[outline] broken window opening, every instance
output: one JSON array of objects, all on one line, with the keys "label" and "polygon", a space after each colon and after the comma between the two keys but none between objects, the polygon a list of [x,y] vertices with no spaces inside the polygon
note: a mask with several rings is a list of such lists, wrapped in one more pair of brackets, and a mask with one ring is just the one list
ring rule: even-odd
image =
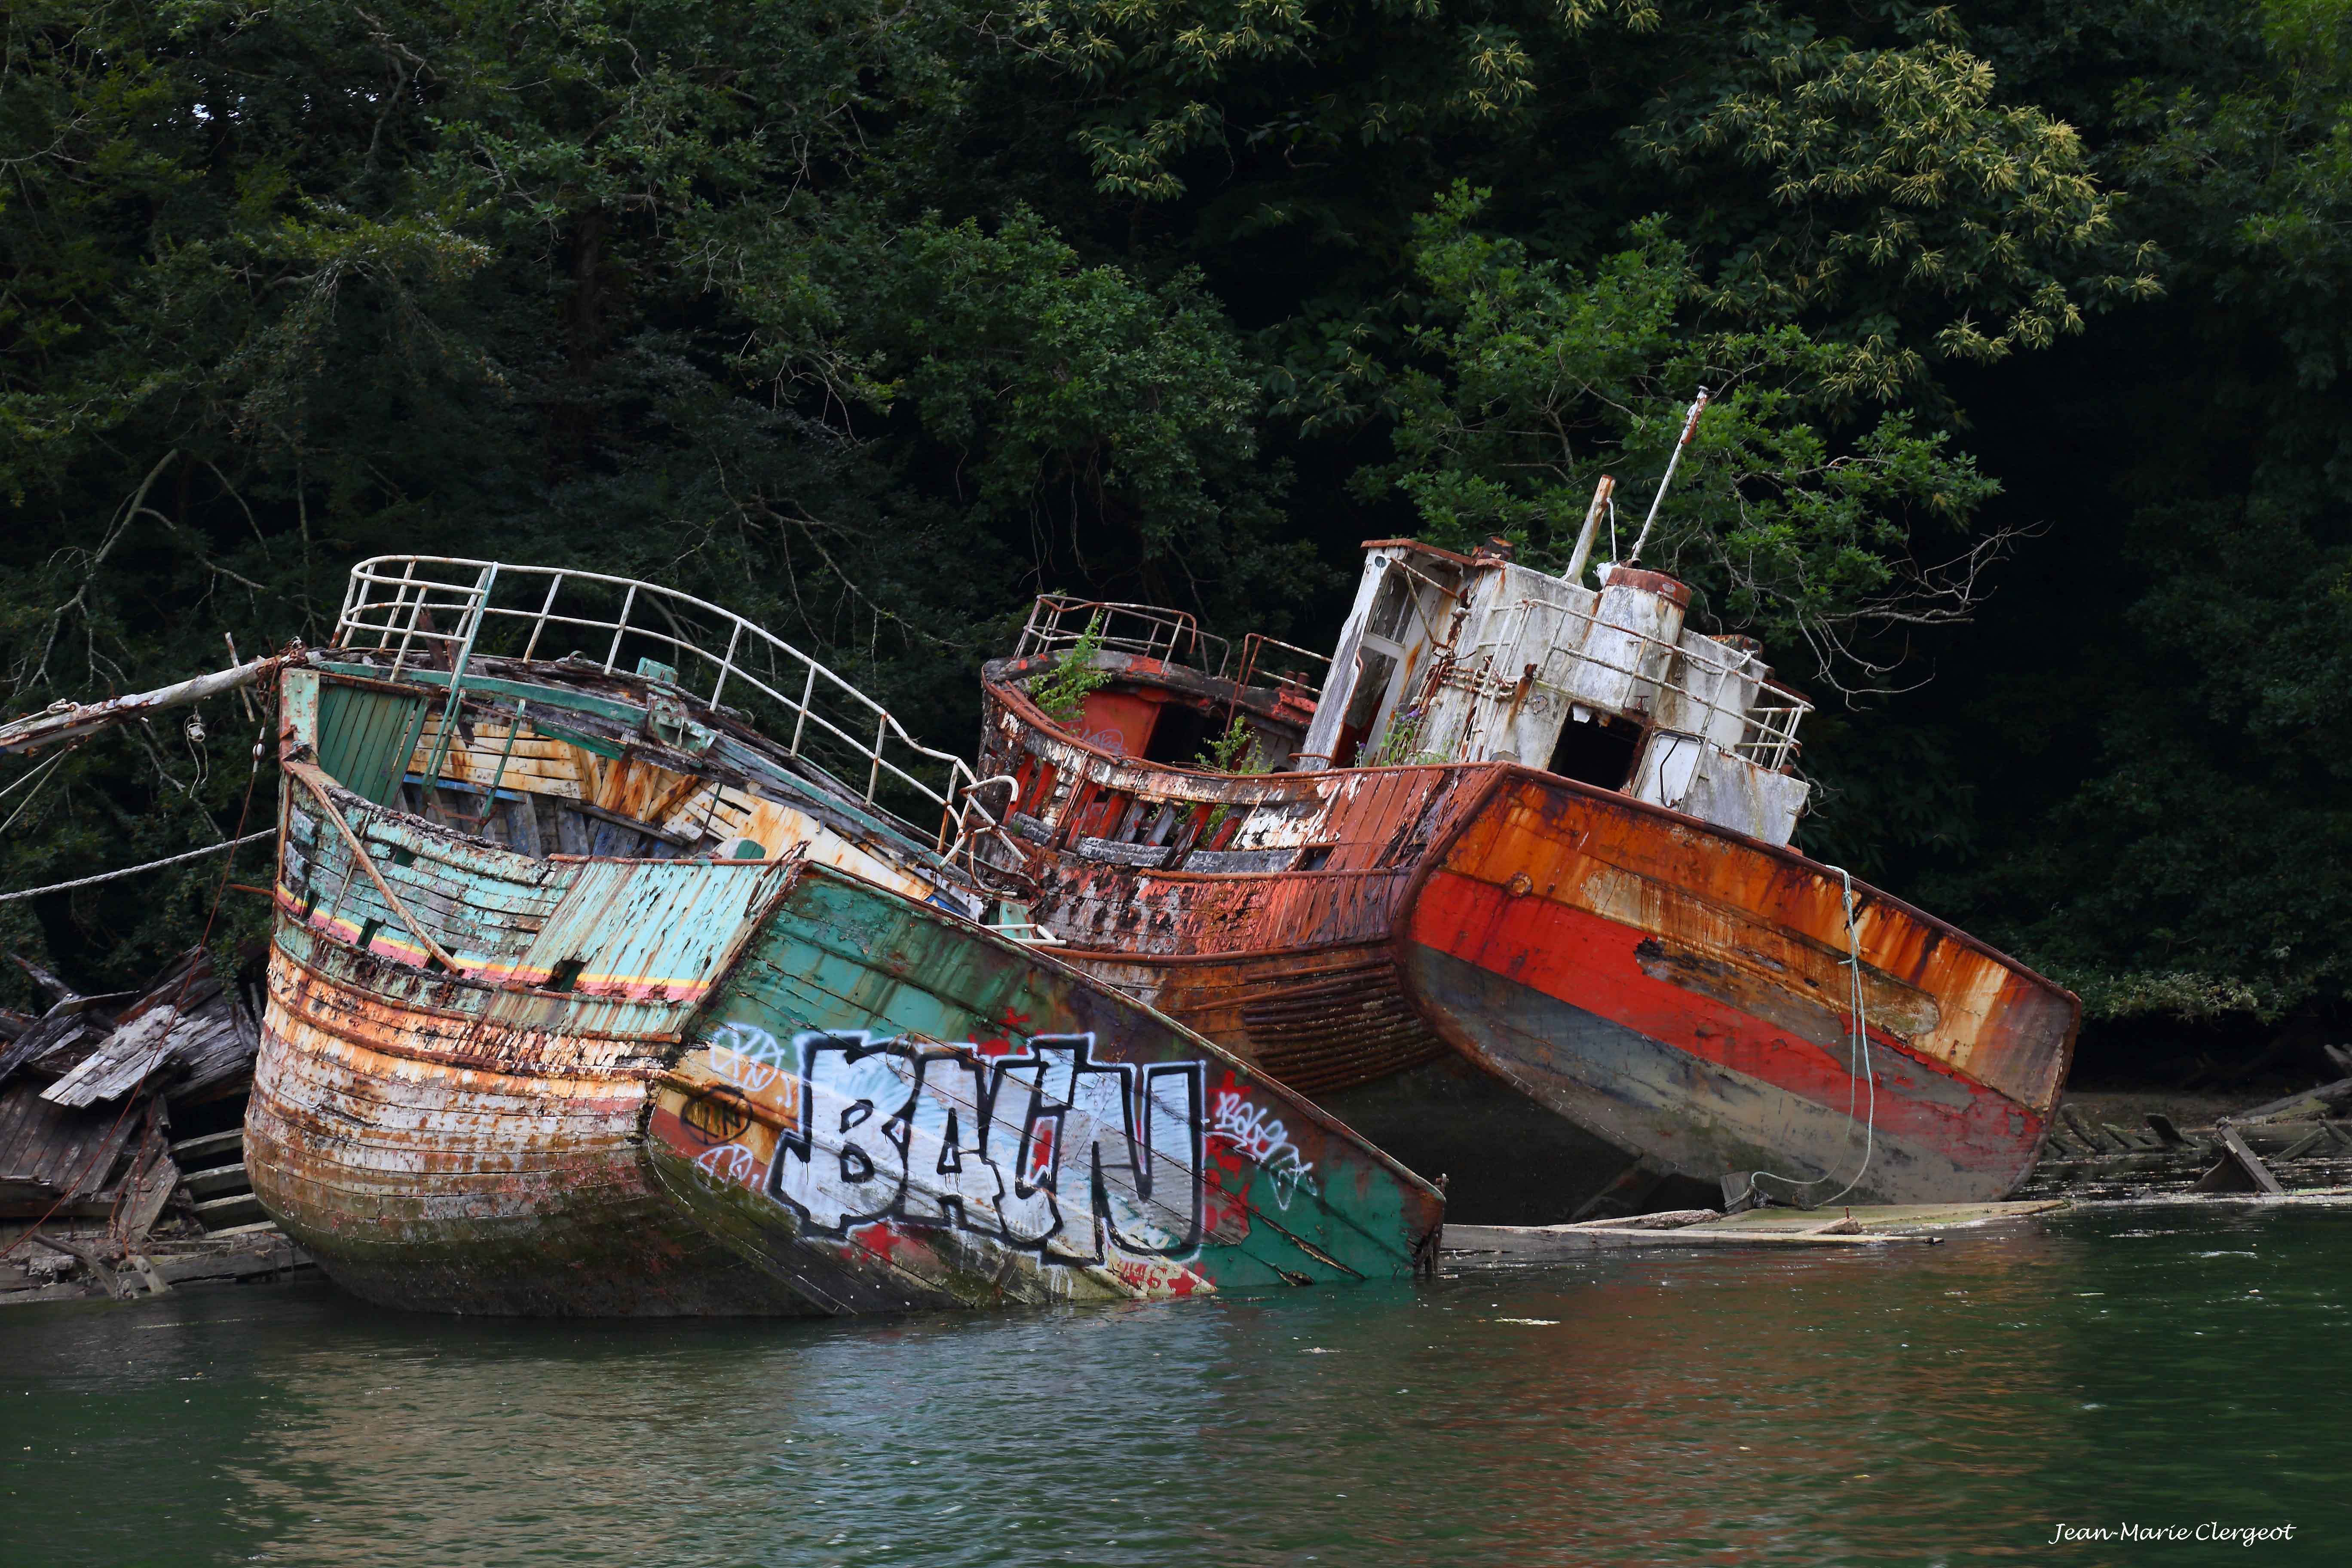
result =
[{"label": "broken window opening", "polygon": [[1563,726],[1547,770],[1559,776],[1612,790],[1622,790],[1629,781],[1643,731],[1640,725],[1628,720],[1594,712],[1588,719],[1572,719]]}]

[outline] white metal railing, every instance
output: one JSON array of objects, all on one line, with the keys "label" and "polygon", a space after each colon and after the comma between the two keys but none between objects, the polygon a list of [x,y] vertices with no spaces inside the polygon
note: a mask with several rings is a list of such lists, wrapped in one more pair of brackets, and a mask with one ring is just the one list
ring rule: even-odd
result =
[{"label": "white metal railing", "polygon": [[[1099,647],[1165,662],[1187,664],[1212,676],[1222,677],[1231,655],[1227,640],[1201,632],[1193,616],[1186,613],[1146,605],[1078,599],[1045,594],[1035,600],[1014,655],[1017,659],[1068,648],[1094,631]],[[1215,667],[1209,666],[1207,655],[1214,650]]]},{"label": "white metal railing", "polygon": [[[352,569],[333,641],[336,647],[394,653],[393,672],[429,664],[450,673],[450,695],[434,750],[434,773],[447,745],[463,684],[487,626],[515,629],[524,662],[541,658],[551,627],[565,641],[580,632],[603,644],[598,668],[612,673],[628,639],[669,650],[680,689],[694,693],[708,676],[707,703],[715,708],[733,683],[747,686],[777,705],[792,727],[783,749],[793,758],[817,763],[821,752],[862,762],[867,773],[861,802],[880,811],[887,780],[940,807],[940,847],[952,856],[982,833],[1003,830],[973,796],[981,782],[964,759],[916,742],[887,709],[825,666],[740,616],[681,592],[645,582],[590,572],[447,557],[390,555],[365,560]],[[618,616],[580,613],[562,596],[568,586],[620,595]],[[498,594],[520,587],[521,603],[500,603]]]},{"label": "white metal railing", "polygon": [[1748,727],[1740,742],[1733,748],[1734,753],[1774,772],[1781,771],[1791,763],[1799,749],[1795,731],[1803,715],[1812,710],[1812,705],[1789,688],[1769,679],[1762,682],[1746,714]]},{"label": "white metal railing", "polygon": [[[1772,772],[1785,768],[1798,752],[1798,724],[1813,706],[1792,689],[1752,672],[1748,655],[1733,661],[1715,658],[1702,647],[1665,640],[1639,628],[1599,620],[1598,610],[1585,611],[1546,601],[1523,599],[1508,608],[1519,614],[1517,635],[1481,636],[1465,657],[1440,675],[1442,682],[1488,701],[1507,701],[1517,684],[1488,670],[1493,652],[1522,641],[1528,618],[1538,610],[1584,623],[1571,651],[1573,658],[1629,678],[1636,685],[1671,693],[1706,713],[1730,721],[1742,737],[1726,751]],[[1695,689],[1689,674],[1693,666],[1714,675],[1713,693],[1739,689],[1732,683],[1755,686],[1754,697],[1737,708]],[[1620,663],[1597,651],[1591,633],[1598,626],[1629,638],[1633,648],[1630,663]],[[1482,650],[1490,653],[1486,661],[1475,658]],[[1477,727],[1475,716],[1465,739]],[[1496,624],[1491,611],[1486,625]]]}]

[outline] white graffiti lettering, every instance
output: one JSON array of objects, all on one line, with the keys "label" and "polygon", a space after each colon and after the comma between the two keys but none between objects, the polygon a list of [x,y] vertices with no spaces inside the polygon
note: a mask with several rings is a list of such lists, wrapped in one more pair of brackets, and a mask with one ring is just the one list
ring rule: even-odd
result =
[{"label": "white graffiti lettering", "polygon": [[801,1075],[798,1130],[782,1138],[767,1188],[815,1231],[835,1237],[875,1221],[956,1229],[1039,1252],[1046,1262],[1100,1263],[1112,1252],[1169,1258],[1197,1249],[1202,1230],[1203,1063],[1140,1065],[1094,1061],[1092,1036],[1035,1037],[1025,1052],[987,1059],[968,1045],[922,1045],[856,1032],[801,1034],[793,1043]]},{"label": "white graffiti lettering", "polygon": [[1221,1091],[1216,1098],[1215,1117],[1210,1135],[1226,1138],[1243,1154],[1260,1164],[1271,1177],[1276,1205],[1286,1211],[1293,1195],[1301,1190],[1313,1196],[1317,1191],[1312,1179],[1313,1166],[1288,1140],[1286,1125],[1234,1091]]},{"label": "white graffiti lettering", "polygon": [[707,1039],[711,1068],[719,1076],[755,1095],[765,1091],[777,1077],[793,1069],[790,1052],[767,1031],[753,1025],[731,1022],[720,1025]]},{"label": "white graffiti lettering", "polygon": [[739,1143],[730,1143],[710,1149],[697,1157],[694,1163],[706,1173],[726,1183],[738,1184],[744,1182],[751,1175],[756,1164],[756,1157],[751,1150]]}]

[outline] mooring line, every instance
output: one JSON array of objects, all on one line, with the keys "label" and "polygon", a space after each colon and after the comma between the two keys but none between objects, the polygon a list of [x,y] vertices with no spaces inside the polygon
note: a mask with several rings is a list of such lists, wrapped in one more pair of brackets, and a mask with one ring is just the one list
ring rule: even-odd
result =
[{"label": "mooring line", "polygon": [[107,882],[234,849],[274,836],[275,828],[239,837],[179,855],[113,871],[40,888],[0,894],[0,904]]},{"label": "mooring line", "polygon": [[[1871,1064],[1856,911],[1850,872],[1843,867],[1824,866],[1839,874],[1843,886],[1843,908],[1849,937],[1850,1003],[1852,1032],[1849,1037],[1849,1134],[1855,1120],[1857,1089],[1867,1088],[1868,1108],[1864,1121],[1865,1142],[1862,1161],[1852,1179],[1833,1195],[1811,1205],[1800,1203],[1799,1207],[1819,1208],[1837,1202],[1853,1190],[1867,1172],[1874,1153],[1875,1084]],[[1749,1192],[1755,1194],[1759,1180],[1768,1178],[1786,1183],[1794,1189],[1816,1186],[1835,1179],[1833,1172],[1807,1181],[1775,1173],[1758,1170],[1750,1172]],[[1852,1063],[1858,1053],[1861,1068],[1858,1085]]]}]

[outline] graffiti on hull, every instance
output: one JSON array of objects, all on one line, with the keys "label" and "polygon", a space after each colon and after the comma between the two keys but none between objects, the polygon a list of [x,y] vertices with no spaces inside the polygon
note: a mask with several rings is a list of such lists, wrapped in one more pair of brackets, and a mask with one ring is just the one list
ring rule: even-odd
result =
[{"label": "graffiti on hull", "polygon": [[1228,1140],[1243,1153],[1264,1167],[1271,1177],[1277,1207],[1286,1210],[1295,1193],[1317,1194],[1312,1163],[1303,1159],[1298,1149],[1290,1142],[1285,1122],[1274,1119],[1238,1092],[1220,1091],[1215,1097],[1215,1120],[1211,1133]]},{"label": "graffiti on hull", "polygon": [[711,1079],[679,1104],[675,1117],[700,1170],[724,1183],[757,1186],[797,1215],[803,1234],[842,1238],[876,1224],[908,1231],[947,1230],[1034,1255],[1044,1263],[1088,1265],[1189,1257],[1202,1247],[1206,1202],[1204,1062],[1134,1064],[1097,1060],[1093,1035],[1034,1036],[1018,1051],[989,1055],[972,1042],[943,1044],[862,1032],[801,1032],[787,1044],[755,1026],[735,1023],[714,1030],[700,1058]]}]

